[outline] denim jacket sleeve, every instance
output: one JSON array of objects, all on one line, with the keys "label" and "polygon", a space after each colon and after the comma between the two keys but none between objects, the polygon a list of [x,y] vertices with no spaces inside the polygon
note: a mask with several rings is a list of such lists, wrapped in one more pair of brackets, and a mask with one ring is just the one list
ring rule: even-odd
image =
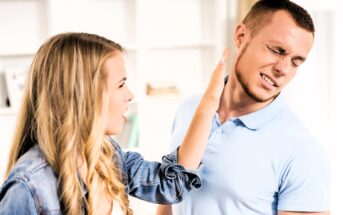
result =
[{"label": "denim jacket sleeve", "polygon": [[172,204],[180,202],[191,189],[198,190],[201,186],[201,182],[200,175],[202,167],[200,166],[198,170],[185,170],[183,166],[177,164],[177,150],[167,155],[162,158],[162,163],[150,161],[146,161],[138,152],[124,152],[116,142],[112,141],[119,156],[119,164],[123,172],[123,176],[127,191],[130,195],[149,202],[163,204]]},{"label": "denim jacket sleeve", "polygon": [[11,183],[8,183],[4,185],[1,189],[0,202],[0,214],[4,214],[31,215],[38,215],[32,192],[25,182],[24,182],[20,180],[12,180]]}]

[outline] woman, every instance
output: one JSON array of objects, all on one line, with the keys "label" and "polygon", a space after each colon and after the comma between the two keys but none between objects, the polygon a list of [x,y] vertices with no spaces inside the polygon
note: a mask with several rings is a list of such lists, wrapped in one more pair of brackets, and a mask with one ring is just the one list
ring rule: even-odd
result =
[{"label": "woman", "polygon": [[66,33],[54,36],[41,46],[35,56],[31,65],[13,142],[7,169],[6,180],[0,191],[0,214],[110,214],[114,210],[119,210],[124,214],[133,214],[129,208],[127,193],[150,202],[168,204],[179,202],[189,190],[200,188],[201,184],[197,169],[203,154],[210,128],[210,122],[218,106],[221,93],[223,88],[224,64],[227,55],[226,51],[212,76],[209,86],[199,105],[184,141],[177,151],[164,157],[162,163],[145,161],[138,153],[125,152],[108,136],[120,133],[125,122],[125,113],[133,96],[125,83],[126,79],[122,46],[97,35],[82,33]]}]

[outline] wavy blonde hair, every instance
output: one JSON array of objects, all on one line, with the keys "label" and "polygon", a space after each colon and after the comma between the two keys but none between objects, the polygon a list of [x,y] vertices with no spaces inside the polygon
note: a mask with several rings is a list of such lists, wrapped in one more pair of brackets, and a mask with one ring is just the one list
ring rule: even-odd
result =
[{"label": "wavy blonde hair", "polygon": [[[107,73],[104,69],[104,63],[109,57],[122,52],[122,46],[97,35],[82,33],[65,33],[54,36],[41,46],[34,58],[29,71],[29,75],[23,96],[23,100],[17,121],[17,125],[10,152],[10,156],[6,172],[7,176],[19,158],[34,145],[38,144],[46,159],[58,176],[58,192],[64,213],[71,215],[82,214],[86,206],[89,214],[94,214],[94,210],[102,204],[98,200],[101,193],[104,193],[113,200],[118,201],[125,214],[131,215],[132,211],[128,207],[128,199],[121,177],[121,172],[116,164],[118,158],[112,145],[105,136],[106,117],[103,113],[108,103],[107,90]],[[82,192],[82,186],[78,174],[78,165],[77,160],[80,156],[87,164],[88,171],[85,183],[88,191],[87,203],[83,205]]]}]

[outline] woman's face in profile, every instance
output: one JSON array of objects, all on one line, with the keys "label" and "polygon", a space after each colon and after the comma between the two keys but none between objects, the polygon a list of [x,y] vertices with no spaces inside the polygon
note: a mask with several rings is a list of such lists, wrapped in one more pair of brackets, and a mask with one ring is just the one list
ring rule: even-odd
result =
[{"label": "woman's face in profile", "polygon": [[125,123],[127,119],[124,115],[128,108],[128,103],[133,99],[133,95],[126,84],[126,72],[123,55],[119,51],[105,61],[105,69],[108,74],[107,84],[108,100],[108,108],[105,107],[107,119],[106,132],[107,135],[113,135],[117,134],[121,132]]}]

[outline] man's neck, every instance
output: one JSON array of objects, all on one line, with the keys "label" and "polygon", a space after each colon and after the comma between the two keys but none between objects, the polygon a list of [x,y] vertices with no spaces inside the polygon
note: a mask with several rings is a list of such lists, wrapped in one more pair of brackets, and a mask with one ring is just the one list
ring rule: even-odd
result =
[{"label": "man's neck", "polygon": [[246,94],[244,90],[238,82],[233,80],[230,76],[228,82],[225,86],[218,110],[219,118],[222,123],[228,120],[228,119],[237,117],[251,113],[263,108],[272,102],[273,100],[261,103],[256,101]]}]

